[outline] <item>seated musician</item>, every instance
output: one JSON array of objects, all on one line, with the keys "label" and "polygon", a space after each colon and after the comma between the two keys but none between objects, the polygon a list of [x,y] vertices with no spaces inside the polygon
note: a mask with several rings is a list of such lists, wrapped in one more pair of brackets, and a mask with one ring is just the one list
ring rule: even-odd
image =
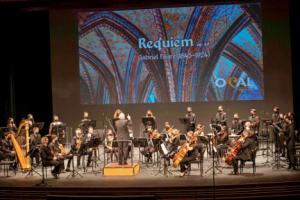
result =
[{"label": "seated musician", "polygon": [[147,140],[147,146],[145,147],[141,150],[141,154],[145,156],[146,157],[146,161],[147,163],[152,162],[152,155],[154,151],[155,153],[155,150],[154,145],[152,139],[153,139],[152,132],[154,131],[150,126],[147,130],[146,136]]},{"label": "seated musician", "polygon": [[[0,160],[9,159],[11,161],[15,160],[16,154],[15,150],[14,152],[13,150],[13,146],[10,140],[9,139],[9,132],[6,132],[3,137],[0,143]],[[9,168],[13,170],[15,170],[17,168],[17,164],[16,162],[12,164],[11,164]]]},{"label": "seated musician", "polygon": [[236,175],[238,172],[238,162],[239,160],[244,161],[253,159],[252,158],[252,154],[257,150],[257,146],[255,137],[255,133],[251,128],[251,123],[252,122],[248,121],[244,124],[245,128],[242,134],[240,136],[244,138],[240,138],[237,140],[241,141],[240,145],[240,150],[237,154],[237,155],[233,157],[232,162],[234,171],[232,173]]},{"label": "seated musician", "polygon": [[[187,134],[188,139],[186,145],[187,143],[187,147],[188,151],[184,158],[181,160],[180,165],[180,177],[182,177],[186,174],[188,169],[190,169],[191,165],[191,162],[195,161],[199,155],[200,154],[203,152],[203,147],[198,142],[197,144],[197,133],[193,133],[192,131],[189,131]],[[194,139],[193,140],[194,135],[196,138]]]},{"label": "seated musician", "polygon": [[51,149],[48,145],[48,138],[46,137],[42,137],[41,142],[42,145],[40,150],[41,152],[41,156],[42,162],[44,166],[54,166],[54,167],[51,173],[56,178],[58,178],[59,173],[60,175],[61,169],[62,169],[64,164],[62,159],[59,159],[59,157],[55,156]]},{"label": "seated musician", "polygon": [[62,144],[59,143],[58,138],[56,135],[52,135],[52,141],[49,145],[50,148],[52,153],[53,153],[55,157],[56,157],[60,160],[62,160],[62,164],[63,163],[61,167],[62,167],[61,170],[64,170],[65,169],[64,164],[64,162],[63,162],[66,157],[66,152],[64,152],[64,147],[63,149]]},{"label": "seated musician", "polygon": [[88,155],[87,166],[87,167],[91,167],[90,166],[92,159],[92,152],[93,154],[92,150],[93,142],[92,137],[94,130],[92,126],[91,125],[88,129],[88,133],[84,135],[82,147],[83,148],[82,151],[82,155]]},{"label": "seated musician", "polygon": [[33,126],[33,134],[30,135],[30,149],[29,153],[31,160],[31,165],[33,165],[33,161],[35,158],[35,165],[38,166],[40,162],[40,152],[39,152],[41,141],[41,136],[39,132],[39,127],[35,126],[34,128]]},{"label": "seated musician", "polygon": [[108,129],[106,135],[104,142],[105,148],[105,153],[110,154],[110,158],[112,162],[113,161],[113,157],[114,155],[117,161],[118,159],[118,151],[116,147],[113,147],[114,135],[111,129]]},{"label": "seated musician", "polygon": [[217,151],[219,157],[223,157],[225,154],[224,150],[225,151],[228,147],[229,137],[228,129],[227,126],[222,125],[221,128],[221,130],[215,135],[216,145],[215,143]]},{"label": "seated musician", "polygon": [[58,127],[63,125],[63,124],[59,119],[58,115],[53,115],[53,122],[50,123],[49,130],[49,135],[57,135],[58,137],[59,143],[64,144],[65,142],[65,131],[62,127]]},{"label": "seated musician", "polygon": [[78,154],[77,159],[77,168],[79,168],[80,164],[81,155],[83,154],[82,151],[82,142],[83,138],[81,128],[77,128],[75,131],[75,136],[73,138],[70,151],[69,153],[67,165],[66,171],[69,172],[70,170],[70,166],[73,159],[73,154]]},{"label": "seated musician", "polygon": [[17,128],[14,122],[14,119],[12,117],[8,118],[8,119],[6,127],[8,132],[12,131],[13,132],[17,132]]}]

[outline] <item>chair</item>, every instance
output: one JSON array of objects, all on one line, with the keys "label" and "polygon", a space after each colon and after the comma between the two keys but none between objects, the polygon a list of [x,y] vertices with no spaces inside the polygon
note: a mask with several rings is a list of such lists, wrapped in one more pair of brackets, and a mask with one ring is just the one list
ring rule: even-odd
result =
[{"label": "chair", "polygon": [[191,171],[191,165],[195,163],[198,164],[198,167],[200,171],[200,176],[203,176],[203,160],[205,151],[204,147],[202,152],[200,152],[195,161],[190,162],[190,166],[188,168],[188,173],[186,174],[190,175]]},{"label": "chair", "polygon": [[243,169],[246,162],[252,162],[253,172],[254,175],[256,172],[256,156],[257,150],[256,150],[252,152],[251,159],[249,160],[239,160],[241,161],[240,166],[240,174],[243,173]]},{"label": "chair", "polygon": [[296,143],[295,146],[295,157],[294,155],[295,159],[295,164],[298,169],[300,166],[300,143]]}]

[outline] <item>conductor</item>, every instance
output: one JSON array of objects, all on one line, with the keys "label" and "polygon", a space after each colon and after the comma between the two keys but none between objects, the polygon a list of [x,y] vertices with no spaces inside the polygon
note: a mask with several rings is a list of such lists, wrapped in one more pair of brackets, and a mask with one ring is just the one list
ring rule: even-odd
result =
[{"label": "conductor", "polygon": [[116,135],[118,143],[118,161],[119,165],[127,165],[128,152],[129,146],[130,135],[129,134],[129,130],[132,123],[131,120],[131,118],[128,114],[127,119],[125,119],[125,115],[122,111],[119,115],[119,117],[115,122],[116,131],[117,135]]}]

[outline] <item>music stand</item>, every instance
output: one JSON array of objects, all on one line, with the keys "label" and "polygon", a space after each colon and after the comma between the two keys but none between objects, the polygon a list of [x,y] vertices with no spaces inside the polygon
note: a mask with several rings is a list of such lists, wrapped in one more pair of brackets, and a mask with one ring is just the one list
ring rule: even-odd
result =
[{"label": "music stand", "polygon": [[143,148],[147,147],[148,144],[147,139],[148,138],[142,137],[138,138],[134,138],[133,141],[133,145],[134,147],[138,147],[139,151],[139,162],[141,161],[140,154],[140,148],[143,147]]},{"label": "music stand", "polygon": [[163,162],[163,166],[162,168],[161,163],[158,171],[155,175],[156,176],[160,174],[164,175],[165,176],[173,175],[173,174],[168,168],[167,159],[170,159],[170,155],[169,155],[170,153],[168,149],[166,147],[165,143],[160,140],[160,146],[159,144],[160,150],[159,150],[162,154]]},{"label": "music stand", "polygon": [[221,171],[223,170],[219,169],[218,161],[216,160],[215,159],[215,154],[217,154],[217,151],[214,145],[212,144],[211,143],[212,147],[212,163],[205,172],[205,174],[209,172],[211,169],[213,172],[213,179],[216,173],[215,174],[215,170],[217,170],[221,173],[223,172]]}]

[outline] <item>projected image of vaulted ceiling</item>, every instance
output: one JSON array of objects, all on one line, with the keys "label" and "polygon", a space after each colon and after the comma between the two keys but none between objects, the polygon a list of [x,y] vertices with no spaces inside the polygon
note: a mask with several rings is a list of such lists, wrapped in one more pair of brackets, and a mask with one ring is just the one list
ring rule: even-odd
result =
[{"label": "projected image of vaulted ceiling", "polygon": [[167,8],[135,10],[82,12],[78,13],[79,53],[81,103],[85,105],[106,104],[189,102],[251,100],[260,100],[264,99],[263,68],[262,35],[260,21],[260,4],[244,4]]}]

